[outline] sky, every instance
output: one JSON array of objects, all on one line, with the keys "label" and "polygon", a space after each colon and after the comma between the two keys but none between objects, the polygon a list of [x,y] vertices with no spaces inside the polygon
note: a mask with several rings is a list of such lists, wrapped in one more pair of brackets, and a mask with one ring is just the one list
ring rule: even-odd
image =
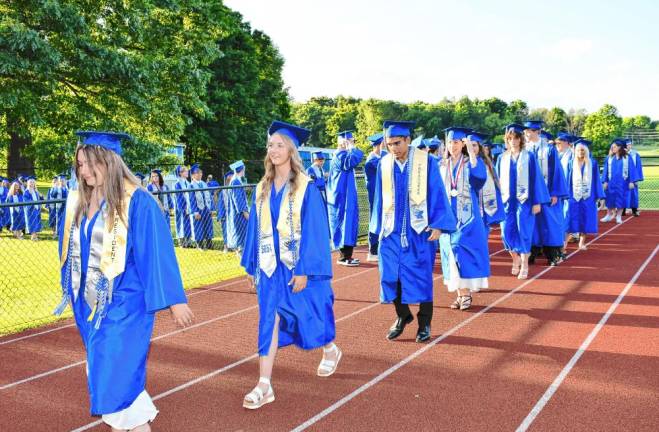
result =
[{"label": "sky", "polygon": [[268,34],[285,58],[284,79],[294,100],[302,102],[314,96],[347,96],[396,100],[403,102],[423,101],[433,103],[445,98],[480,98],[498,97],[508,102],[521,98],[532,108],[559,106],[564,109],[585,109],[592,113],[606,103],[614,104],[623,116],[647,115],[659,121],[659,0],[546,1],[424,0],[383,0],[377,1],[351,0],[225,0],[226,5],[242,14],[252,27]]}]

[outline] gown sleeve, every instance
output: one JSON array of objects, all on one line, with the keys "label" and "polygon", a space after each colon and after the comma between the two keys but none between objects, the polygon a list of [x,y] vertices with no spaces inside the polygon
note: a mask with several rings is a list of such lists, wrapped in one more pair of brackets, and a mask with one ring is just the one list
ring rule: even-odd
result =
[{"label": "gown sleeve", "polygon": [[363,152],[358,148],[354,148],[348,151],[338,152],[337,154],[337,158],[343,171],[349,171],[353,169],[360,163],[363,158]]},{"label": "gown sleeve", "polygon": [[451,233],[456,230],[457,221],[449,203],[444,183],[441,177],[438,166],[434,161],[429,159],[428,168],[428,184],[427,199],[429,227],[435,229],[441,230],[442,232]]},{"label": "gown sleeve", "polygon": [[173,241],[161,211],[155,199],[143,190],[139,189],[134,194],[131,202],[130,229],[129,234],[132,238],[133,252],[138,274],[144,288],[144,293],[147,312],[155,312],[176,304],[187,303],[178,263],[176,258]]},{"label": "gown sleeve", "polygon": [[554,146],[550,147],[549,164],[549,168],[551,175],[549,192],[551,197],[564,198],[568,196],[568,191],[562,166],[559,160],[559,154]]},{"label": "gown sleeve", "polygon": [[595,199],[604,199],[605,195],[602,184],[600,180],[599,173],[599,169],[597,159],[591,158],[592,171],[593,191]]},{"label": "gown sleeve", "polygon": [[610,162],[609,158],[608,156],[604,158],[604,161],[602,175],[602,183],[607,183],[609,182],[608,175],[608,166]]},{"label": "gown sleeve", "polygon": [[381,231],[382,217],[382,194],[381,163],[377,167],[375,177],[375,188],[373,198],[373,208],[371,213],[371,217],[369,223],[369,232],[374,234],[379,235]]},{"label": "gown sleeve", "polygon": [[[487,169],[483,160],[479,157],[477,157],[477,163],[475,167],[470,167],[470,176],[469,180],[471,188],[476,192],[480,191],[484,185],[487,179]],[[434,160],[431,161],[434,162]]]},{"label": "gown sleeve", "polygon": [[643,171],[642,160],[641,156],[637,153],[635,155],[636,160],[637,180],[638,181],[644,181]]},{"label": "gown sleeve", "polygon": [[294,275],[304,275],[314,279],[331,279],[332,275],[332,264],[330,246],[328,235],[328,222],[323,200],[317,187],[309,184],[306,190],[303,202],[301,219],[302,229],[299,251],[299,259],[294,270]]},{"label": "gown sleeve", "polygon": [[256,212],[255,203],[253,203],[250,212],[251,217],[248,219],[247,224],[246,238],[240,264],[248,274],[254,276],[258,269],[256,268],[258,248],[258,231],[257,229],[258,217],[256,217]]},{"label": "gown sleeve", "polygon": [[[230,196],[233,203],[235,205],[236,211],[240,213],[248,211],[248,207],[246,198],[245,188],[235,188],[230,189]],[[239,186],[243,183],[238,179],[234,179],[231,184],[233,186]]]}]

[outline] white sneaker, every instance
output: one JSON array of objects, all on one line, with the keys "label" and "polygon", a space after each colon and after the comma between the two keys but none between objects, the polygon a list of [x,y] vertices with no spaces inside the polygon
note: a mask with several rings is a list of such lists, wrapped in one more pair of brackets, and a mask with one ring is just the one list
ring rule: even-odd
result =
[{"label": "white sneaker", "polygon": [[370,262],[378,262],[379,258],[378,255],[374,255],[369,253],[367,256],[367,261]]},{"label": "white sneaker", "polygon": [[622,219],[620,215],[619,214],[616,218],[616,223],[618,224],[622,224]]},{"label": "white sneaker", "polygon": [[605,223],[610,221],[614,218],[611,215],[607,214],[606,216],[600,219],[600,222],[604,222]]}]

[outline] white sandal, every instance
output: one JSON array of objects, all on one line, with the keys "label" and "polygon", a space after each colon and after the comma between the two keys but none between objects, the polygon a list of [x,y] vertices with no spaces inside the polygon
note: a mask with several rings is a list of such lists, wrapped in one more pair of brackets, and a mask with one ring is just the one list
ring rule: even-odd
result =
[{"label": "white sandal", "polygon": [[329,349],[322,348],[324,353],[329,353],[333,352],[337,353],[336,356],[336,361],[322,359],[318,367],[317,374],[320,377],[328,377],[334,374],[342,357],[342,351],[338,348],[336,344],[332,344],[332,347]]},{"label": "white sandal", "polygon": [[254,410],[259,408],[269,403],[274,402],[275,398],[274,392],[270,383],[270,379],[264,377],[260,377],[259,383],[268,384],[268,389],[265,395],[258,385],[248,394],[245,397],[243,403],[243,407],[249,409]]}]

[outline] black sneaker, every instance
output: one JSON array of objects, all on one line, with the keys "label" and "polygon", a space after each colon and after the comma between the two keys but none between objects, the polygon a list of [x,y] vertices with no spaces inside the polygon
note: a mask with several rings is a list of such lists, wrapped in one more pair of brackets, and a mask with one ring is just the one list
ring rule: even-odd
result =
[{"label": "black sneaker", "polygon": [[339,260],[336,262],[340,265],[351,267],[356,267],[360,265],[360,261],[352,258],[351,259]]}]

